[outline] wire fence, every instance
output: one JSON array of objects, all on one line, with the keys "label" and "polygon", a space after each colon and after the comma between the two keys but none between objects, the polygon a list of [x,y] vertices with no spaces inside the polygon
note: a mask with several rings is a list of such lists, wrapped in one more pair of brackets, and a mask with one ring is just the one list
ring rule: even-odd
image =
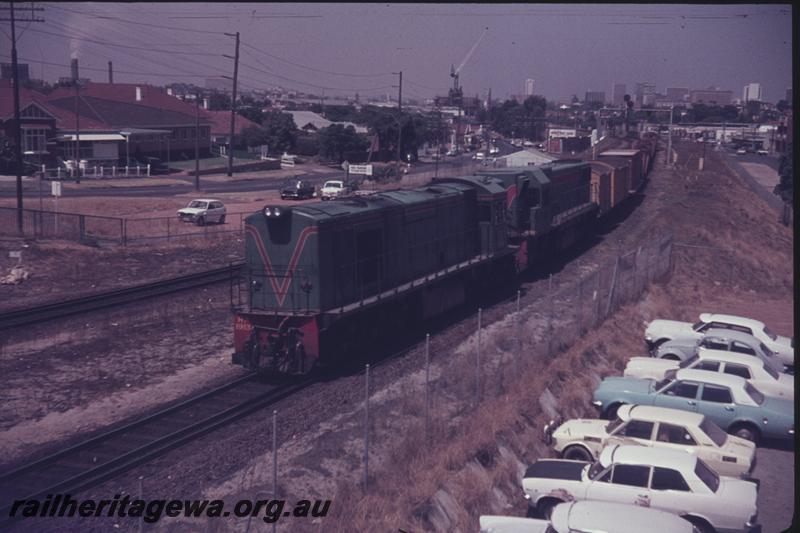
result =
[{"label": "wire fence", "polygon": [[[91,244],[119,244],[124,246],[133,244],[160,241],[169,241],[187,238],[202,238],[234,234],[243,235],[245,218],[250,212],[227,213],[224,223],[207,223],[202,226],[180,221],[175,217],[127,218],[102,216],[39,210],[23,209],[23,237],[33,239],[62,239]],[[19,236],[17,229],[17,209],[0,207],[0,236]]]}]

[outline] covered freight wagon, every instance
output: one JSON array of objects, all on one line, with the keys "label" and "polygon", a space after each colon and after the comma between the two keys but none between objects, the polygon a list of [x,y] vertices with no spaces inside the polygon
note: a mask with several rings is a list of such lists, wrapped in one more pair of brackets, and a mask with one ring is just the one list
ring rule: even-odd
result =
[{"label": "covered freight wagon", "polygon": [[603,165],[607,165],[610,172],[610,206],[612,209],[622,203],[629,194],[630,186],[630,173],[631,163],[628,158],[612,157],[605,157],[600,160],[592,161],[593,164]]},{"label": "covered freight wagon", "polygon": [[591,161],[591,201],[598,205],[599,215],[601,216],[608,212],[612,207],[611,196],[611,177],[613,170],[611,166],[605,163],[595,161]]},{"label": "covered freight wagon", "polygon": [[639,189],[643,181],[645,171],[643,161],[643,153],[637,149],[627,149],[623,150],[611,150],[600,153],[598,157],[602,160],[609,157],[617,157],[626,159],[630,161],[629,180],[629,191],[633,192]]}]

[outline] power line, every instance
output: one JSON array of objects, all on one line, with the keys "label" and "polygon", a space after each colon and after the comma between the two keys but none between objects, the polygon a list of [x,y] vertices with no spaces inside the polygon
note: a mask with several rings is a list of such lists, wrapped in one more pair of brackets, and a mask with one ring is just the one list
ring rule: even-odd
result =
[{"label": "power line", "polygon": [[[199,74],[181,74],[167,73],[145,72],[115,70],[114,72],[123,74],[138,75],[174,77],[195,77],[199,78],[220,77],[218,74],[207,74],[203,75]],[[37,60],[29,58],[19,57],[20,60],[30,63],[42,64],[50,66],[58,66],[67,69],[71,68],[71,65],[59,63]],[[80,69],[83,70],[105,72],[108,70],[104,68],[94,68],[81,65]],[[0,54],[0,57],[5,58],[9,58],[12,56],[5,54]]]},{"label": "power line", "polygon": [[296,67],[306,69],[315,72],[338,76],[353,77],[380,77],[393,75],[390,73],[368,74],[358,73],[360,74],[350,73],[345,73],[328,71],[311,67],[297,63],[291,61],[274,55],[270,53],[243,42],[245,46],[269,57]]},{"label": "power line", "polygon": [[32,29],[33,32],[45,34],[74,40],[83,41],[95,44],[129,49],[144,50],[157,53],[164,53],[178,55],[206,56],[209,57],[218,57],[219,54],[206,53],[200,52],[182,52],[154,49],[150,47],[142,47],[113,43],[105,41],[99,41],[87,38],[78,37],[50,32],[43,30],[38,30]]},{"label": "power line", "polygon": [[104,15],[94,15],[84,12],[69,9],[54,5],[50,5],[51,8],[72,13],[99,19],[114,20],[128,24],[133,24],[139,26],[151,27],[156,28],[165,29],[173,31],[181,31],[201,34],[224,35],[224,32],[208,30],[204,30],[184,28],[173,26],[165,26],[130,20],[119,17]]},{"label": "power line", "polygon": [[320,89],[344,91],[362,91],[381,90],[394,87],[390,85],[372,88],[348,88],[324,86],[305,82],[286,77],[273,72],[260,69],[251,65],[240,62],[241,65],[250,69],[270,76],[274,76],[295,83]]}]

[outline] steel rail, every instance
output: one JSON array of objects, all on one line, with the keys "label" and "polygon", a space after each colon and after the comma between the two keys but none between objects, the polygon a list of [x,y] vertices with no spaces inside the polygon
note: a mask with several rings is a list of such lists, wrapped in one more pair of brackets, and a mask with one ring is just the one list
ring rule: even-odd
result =
[{"label": "steel rail", "polygon": [[[265,391],[257,391],[246,395],[245,399],[223,407],[193,423],[180,424],[189,418],[185,412],[195,406],[200,407],[215,396],[220,396],[254,379],[255,375],[251,374],[173,406],[87,440],[43,458],[0,475],[0,490],[4,500],[0,504],[0,523],[13,519],[8,516],[15,500],[40,499],[49,494],[78,492],[114,478],[139,465],[262,408],[266,407],[297,392],[312,383],[312,379],[271,387]],[[169,431],[140,445],[124,446],[133,431],[159,428],[159,422],[167,424]],[[97,456],[86,457],[84,452],[100,446],[115,448],[121,450],[108,459],[98,463]],[[33,482],[34,488],[25,491],[23,496],[18,497],[20,484],[26,479]],[[68,462],[67,473],[58,475],[59,463]],[[179,414],[184,410],[179,422],[167,422],[168,417]],[[170,429],[169,425],[177,425],[177,429]],[[70,474],[69,469],[79,470]]]},{"label": "steel rail", "polygon": [[239,273],[244,263],[235,263],[228,266],[157,281],[94,294],[82,297],[25,308],[11,310],[0,313],[0,330],[37,323],[132,302],[153,297],[191,289],[228,280]]}]

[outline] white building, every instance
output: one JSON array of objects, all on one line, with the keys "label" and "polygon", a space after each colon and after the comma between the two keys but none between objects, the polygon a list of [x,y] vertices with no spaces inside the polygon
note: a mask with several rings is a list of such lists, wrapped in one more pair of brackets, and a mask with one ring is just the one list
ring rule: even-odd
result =
[{"label": "white building", "polygon": [[760,102],[764,101],[763,98],[763,89],[759,83],[750,83],[745,85],[743,91],[743,102],[756,101]]},{"label": "white building", "polygon": [[526,79],[525,82],[525,89],[524,93],[526,97],[534,95],[534,79]]},{"label": "white building", "polygon": [[526,149],[500,157],[498,160],[499,166],[510,167],[522,167],[547,164],[558,159],[558,158],[535,149]]}]

